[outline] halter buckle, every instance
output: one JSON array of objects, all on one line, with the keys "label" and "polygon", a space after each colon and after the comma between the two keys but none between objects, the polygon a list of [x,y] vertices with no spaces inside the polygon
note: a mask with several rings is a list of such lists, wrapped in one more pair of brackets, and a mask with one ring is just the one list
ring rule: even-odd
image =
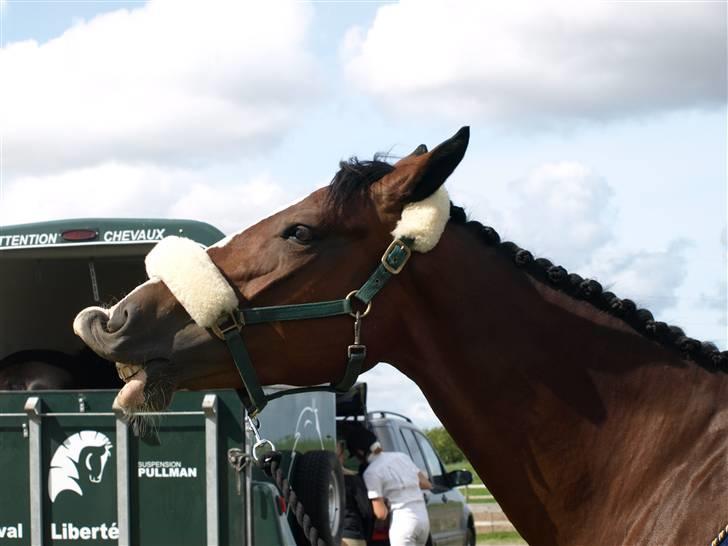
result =
[{"label": "halter buckle", "polygon": [[[401,239],[394,239],[390,244],[384,253],[381,259],[381,264],[390,274],[395,275],[399,274],[406,264],[410,257],[412,252],[409,246],[404,243]],[[404,256],[401,262],[395,266],[389,263],[388,257],[397,250],[404,252]]]},{"label": "halter buckle", "polygon": [[227,313],[227,315],[222,317],[214,324],[210,328],[215,335],[224,342],[226,333],[234,329],[240,331],[245,324],[242,314],[236,309]]}]

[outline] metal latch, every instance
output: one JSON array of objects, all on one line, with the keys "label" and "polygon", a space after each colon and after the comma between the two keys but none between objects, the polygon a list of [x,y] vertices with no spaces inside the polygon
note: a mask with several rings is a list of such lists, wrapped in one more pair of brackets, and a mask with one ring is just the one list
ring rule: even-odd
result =
[{"label": "metal latch", "polygon": [[241,496],[241,475],[245,469],[250,463],[252,459],[245,451],[239,448],[232,448],[228,450],[227,455],[229,465],[236,471],[236,484],[237,494]]}]

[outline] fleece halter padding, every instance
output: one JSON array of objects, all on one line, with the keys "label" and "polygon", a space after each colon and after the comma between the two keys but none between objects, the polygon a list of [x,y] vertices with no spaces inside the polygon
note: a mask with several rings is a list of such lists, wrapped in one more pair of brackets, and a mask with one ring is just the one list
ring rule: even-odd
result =
[{"label": "fleece halter padding", "polygon": [[428,252],[434,248],[440,239],[450,216],[450,201],[448,193],[444,186],[440,186],[433,194],[423,200],[407,204],[404,208],[400,219],[392,233],[394,239],[408,239],[413,241],[412,250],[423,253]]},{"label": "fleece halter padding", "polygon": [[145,262],[149,278],[162,280],[175,297],[198,325],[204,328],[208,328],[214,325],[221,315],[232,311],[238,307],[238,300],[232,288],[212,261],[204,248],[190,239],[170,236],[158,243],[147,256]]}]

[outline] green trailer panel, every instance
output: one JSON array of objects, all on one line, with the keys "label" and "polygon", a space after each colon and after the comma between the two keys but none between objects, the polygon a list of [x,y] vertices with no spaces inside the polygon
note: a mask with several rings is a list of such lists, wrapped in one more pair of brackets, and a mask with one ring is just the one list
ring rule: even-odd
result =
[{"label": "green trailer panel", "polygon": [[[240,473],[228,463],[231,450],[249,452],[255,438],[245,424],[245,411],[236,391],[177,392],[168,411],[148,416],[148,425],[141,435],[110,410],[116,391],[0,391],[0,481],[0,546],[36,545],[53,546],[78,542],[91,545],[145,546],[294,545],[277,488],[255,467]],[[283,474],[289,475],[289,465],[296,455],[313,450],[332,450],[335,445],[335,397],[329,392],[290,395],[273,401],[260,418],[260,435],[273,441],[283,456]]]},{"label": "green trailer panel", "polygon": [[216,391],[208,393],[181,392],[176,395],[169,411],[151,417],[151,427],[143,437],[136,436],[110,409],[116,391],[89,391],[82,393],[49,391],[45,392],[0,392],[0,417],[2,424],[0,459],[5,470],[0,492],[0,545],[25,544],[59,545],[77,541],[92,545],[117,544],[168,545],[245,544],[245,490],[238,491],[238,473],[227,464],[227,450],[245,446],[244,410],[235,391]]},{"label": "green trailer panel", "polygon": [[[27,470],[25,471],[29,455],[28,428],[27,417],[21,407],[5,415],[0,415],[0,466],[3,470],[0,474],[0,518],[0,544],[9,544],[24,545],[29,543],[30,521],[30,489]],[[4,412],[5,408],[0,408],[0,413]]]}]

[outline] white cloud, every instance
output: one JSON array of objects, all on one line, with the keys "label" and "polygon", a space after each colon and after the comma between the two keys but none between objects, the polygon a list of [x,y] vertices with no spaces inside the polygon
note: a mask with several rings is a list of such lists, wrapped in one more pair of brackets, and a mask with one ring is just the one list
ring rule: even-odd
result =
[{"label": "white cloud", "polygon": [[5,184],[0,199],[0,224],[10,224],[78,217],[137,217],[188,218],[209,222],[225,232],[231,232],[254,223],[290,201],[290,194],[278,183],[265,174],[243,181],[226,179],[205,170],[193,171],[163,167],[108,163],[103,165],[68,171],[57,175],[32,175],[19,177]]},{"label": "white cloud", "polygon": [[236,184],[223,188],[200,182],[196,182],[186,189],[183,196],[174,201],[169,208],[169,215],[176,217],[198,219],[212,224],[229,234],[259,221],[291,201],[291,196],[286,190],[267,175],[262,175],[243,184]]},{"label": "white cloud", "polygon": [[511,196],[516,199],[514,205],[502,211],[504,218],[504,232],[517,243],[537,255],[557,260],[566,267],[578,267],[588,262],[589,256],[613,238],[614,206],[611,202],[614,192],[604,178],[595,173],[588,167],[577,162],[562,161],[540,165],[528,173],[525,177],[510,184]]},{"label": "white cloud", "polygon": [[434,413],[417,385],[391,365],[384,363],[380,363],[369,371],[361,375],[359,380],[368,383],[368,395],[367,406],[369,411],[384,410],[403,414],[412,419],[415,424],[422,428],[428,428],[442,426],[439,420]]},{"label": "white cloud", "polygon": [[599,252],[593,257],[592,262],[586,269],[589,276],[600,281],[606,290],[610,290],[620,297],[633,299],[639,306],[649,309],[655,316],[657,320],[661,320],[660,313],[675,306],[678,302],[678,290],[686,279],[688,271],[688,259],[686,254],[692,245],[684,240],[673,240],[664,251],[628,251],[612,248]]},{"label": "white cloud", "polygon": [[698,305],[707,309],[711,312],[717,314],[717,322],[725,328],[728,324],[728,264],[728,233],[728,229],[724,227],[720,236],[719,263],[724,264],[724,268],[722,278],[714,285],[701,292],[697,302]]},{"label": "white cloud", "polygon": [[728,285],[724,279],[723,281],[718,283],[709,291],[705,291],[701,293],[698,303],[713,311],[718,312],[720,322],[724,325],[728,324],[726,313],[728,310]]},{"label": "white cloud", "polygon": [[[618,195],[606,179],[584,164],[571,161],[562,161],[542,164],[529,171],[526,175],[509,184],[496,209],[490,210],[482,217],[493,223],[503,240],[511,240],[537,257],[547,258],[570,271],[596,280],[620,297],[633,299],[641,306],[650,309],[655,315],[678,304],[680,289],[687,277],[690,243],[682,240],[671,240],[665,250],[648,250],[633,246],[640,241],[620,241],[615,232],[618,215]],[[488,202],[489,187],[476,186],[465,191],[473,202]]]},{"label": "white cloud", "polygon": [[605,120],[676,109],[723,106],[726,93],[726,5],[722,3],[682,2],[665,3],[562,0],[555,2],[423,2],[416,0],[401,0],[398,4],[381,6],[370,28],[350,28],[340,48],[349,80],[395,113],[444,117],[460,121],[476,118],[528,124],[550,124],[576,120]]},{"label": "white cloud", "polygon": [[280,138],[319,91],[318,66],[307,49],[306,32],[313,13],[310,4],[290,2],[239,2],[220,0],[203,4],[168,0],[153,0],[138,9],[113,11],[76,24],[59,37],[42,44],[32,41],[10,43],[0,50],[0,73],[4,74],[0,94],[0,123],[4,137],[4,166],[6,173],[38,173],[114,161],[139,161],[160,164],[198,164],[218,159],[245,156],[260,152]]}]

